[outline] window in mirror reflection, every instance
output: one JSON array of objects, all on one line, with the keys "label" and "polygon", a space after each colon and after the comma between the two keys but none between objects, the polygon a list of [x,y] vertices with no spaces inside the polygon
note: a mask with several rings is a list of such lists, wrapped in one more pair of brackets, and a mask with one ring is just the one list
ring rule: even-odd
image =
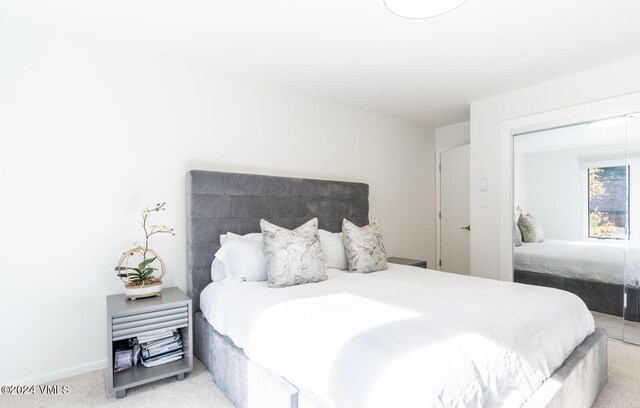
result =
[{"label": "window in mirror reflection", "polygon": [[588,212],[589,238],[608,239],[626,239],[628,231],[629,185],[628,181],[629,173],[629,166],[613,166],[609,167],[592,167],[588,169]]}]

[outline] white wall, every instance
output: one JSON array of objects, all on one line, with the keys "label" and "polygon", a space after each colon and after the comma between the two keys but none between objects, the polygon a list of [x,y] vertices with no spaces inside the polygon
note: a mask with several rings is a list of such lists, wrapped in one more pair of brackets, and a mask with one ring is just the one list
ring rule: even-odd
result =
[{"label": "white wall", "polygon": [[370,184],[370,216],[380,218],[390,255],[421,258],[435,263],[434,188],[434,134],[429,128],[238,80],[187,60],[154,55],[97,39],[67,38],[54,32],[34,33],[25,30],[0,40],[3,62],[0,66],[0,246],[3,260],[0,290],[0,320],[4,329],[0,341],[0,384],[15,382],[30,384],[102,367],[106,360],[105,295],[124,292],[113,270],[121,252],[142,237],[138,219],[142,206],[166,200],[168,210],[156,219],[175,227],[177,236],[154,236],[152,246],[163,256],[168,268],[165,285],[186,288],[185,175],[190,168],[364,182]]},{"label": "white wall", "polygon": [[525,153],[521,152],[514,146],[513,159],[513,183],[514,189],[513,193],[514,197],[513,201],[514,217],[515,220],[516,209],[519,207],[524,211],[526,211],[528,207],[527,194],[527,156]]},{"label": "white wall", "polygon": [[[530,213],[539,221],[543,228],[545,239],[582,240],[582,215],[583,183],[579,152],[573,151],[567,151],[540,153],[526,156],[526,170],[525,187],[527,200],[526,205],[521,205],[522,210]],[[514,179],[514,192],[517,190]]]},{"label": "white wall", "polygon": [[[508,121],[528,116],[632,93],[640,91],[640,57],[637,57],[510,93],[476,102],[471,104],[471,224],[477,227],[471,231],[471,275],[499,279],[502,271],[508,271],[511,267],[503,254],[509,254],[509,247],[511,230],[510,225],[501,226],[501,215],[506,214],[504,220],[510,219],[506,215],[511,214],[511,205],[501,204],[501,184],[504,179],[502,175],[511,175],[511,165],[503,162],[501,158],[504,152],[501,137],[501,126]],[[477,187],[479,178],[489,178],[490,191],[484,193],[477,192]],[[488,201],[488,208],[480,208],[479,200],[482,193]]]},{"label": "white wall", "polygon": [[468,121],[458,123],[438,128],[435,131],[435,143],[436,151],[441,151],[465,145],[470,142],[470,122]]}]

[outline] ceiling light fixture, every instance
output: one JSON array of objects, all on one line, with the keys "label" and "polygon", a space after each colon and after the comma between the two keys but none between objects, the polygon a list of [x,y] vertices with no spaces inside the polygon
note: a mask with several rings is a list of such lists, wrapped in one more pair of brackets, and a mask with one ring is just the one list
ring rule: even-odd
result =
[{"label": "ceiling light fixture", "polygon": [[388,10],[393,14],[400,17],[410,19],[426,19],[442,15],[452,11],[466,3],[469,0],[382,0]]},{"label": "ceiling light fixture", "polygon": [[633,120],[634,116],[620,116],[622,117],[617,117],[600,120],[595,121],[587,123],[587,128],[604,128],[620,126],[627,124],[627,117],[629,120]]}]

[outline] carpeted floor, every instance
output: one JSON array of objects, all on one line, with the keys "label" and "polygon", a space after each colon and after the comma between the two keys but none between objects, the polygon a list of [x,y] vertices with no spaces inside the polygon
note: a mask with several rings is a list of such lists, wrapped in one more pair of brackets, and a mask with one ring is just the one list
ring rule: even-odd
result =
[{"label": "carpeted floor", "polygon": [[609,377],[608,381],[593,407],[596,408],[640,408],[640,347],[614,340],[608,340]]},{"label": "carpeted floor", "polygon": [[[133,406],[137,408],[190,407],[200,407],[233,408],[231,404],[217,387],[213,384],[211,375],[202,364],[194,357],[194,371],[186,376],[184,381],[176,381],[174,377],[128,390],[126,397],[119,400],[105,394],[105,371],[100,370],[50,383],[61,386],[67,385],[70,391],[65,395],[43,395],[38,392],[34,395],[5,395],[0,398],[0,407],[106,407],[118,407]],[[608,344],[609,348],[609,379],[594,406],[598,408],[640,408],[640,347],[610,340]]]},{"label": "carpeted floor", "polygon": [[38,391],[33,395],[5,395],[0,398],[0,407],[14,407],[18,408],[27,407],[65,408],[74,407],[117,407],[156,408],[206,407],[233,408],[233,406],[213,383],[212,376],[200,361],[194,357],[194,370],[186,375],[184,381],[178,381],[173,377],[127,390],[126,398],[119,399],[106,394],[105,383],[106,379],[105,370],[94,371],[89,373],[57,381],[52,383],[60,386],[67,385],[69,389],[69,393],[65,395],[41,395]]},{"label": "carpeted floor", "polygon": [[635,322],[623,320],[622,317],[614,316],[596,312],[592,312],[596,326],[605,328],[610,339],[615,339],[620,340],[624,338],[627,341],[634,344],[640,344],[640,322]]}]

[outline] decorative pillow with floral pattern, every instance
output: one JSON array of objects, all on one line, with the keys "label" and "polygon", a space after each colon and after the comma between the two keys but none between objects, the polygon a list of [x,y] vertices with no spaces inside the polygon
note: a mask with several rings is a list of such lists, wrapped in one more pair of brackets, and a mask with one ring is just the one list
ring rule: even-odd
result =
[{"label": "decorative pillow with floral pattern", "polygon": [[526,214],[524,213],[520,215],[518,222],[518,227],[520,228],[522,235],[522,241],[525,243],[538,243],[544,241],[544,235],[542,227],[539,223],[531,214]]},{"label": "decorative pillow with floral pattern", "polygon": [[280,288],[294,285],[324,281],[327,277],[321,243],[318,232],[318,219],[314,218],[294,230],[290,230],[270,223],[263,219],[260,223],[264,245],[264,251],[267,263],[268,286],[274,288]]},{"label": "decorative pillow with floral pattern", "polygon": [[380,226],[378,220],[374,220],[370,225],[359,227],[346,219],[344,219],[342,226],[343,237],[349,265],[349,272],[368,273],[387,269],[387,254],[384,245],[382,231]]}]

